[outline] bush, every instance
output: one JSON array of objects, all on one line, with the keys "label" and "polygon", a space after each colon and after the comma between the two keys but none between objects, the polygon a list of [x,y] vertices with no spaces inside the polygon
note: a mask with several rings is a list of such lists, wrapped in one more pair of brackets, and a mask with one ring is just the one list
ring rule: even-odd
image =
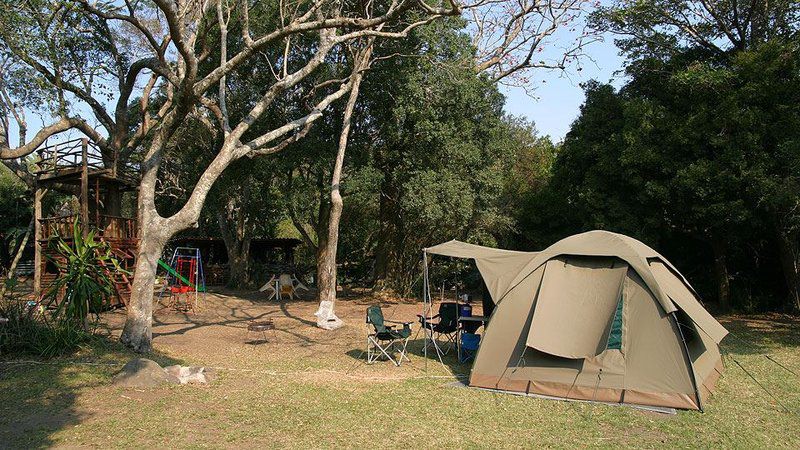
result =
[{"label": "bush", "polygon": [[41,311],[36,303],[24,301],[20,299],[10,297],[0,301],[0,317],[7,319],[5,323],[0,323],[0,355],[29,355],[47,358],[55,357],[72,352],[88,342],[93,338],[92,334],[73,322],[48,320],[49,311]]},{"label": "bush", "polygon": [[105,308],[114,292],[113,282],[110,271],[123,271],[112,254],[110,246],[106,242],[95,239],[95,231],[90,231],[84,237],[80,226],[75,221],[71,243],[58,236],[50,242],[52,252],[58,256],[50,259],[59,269],[59,276],[45,295],[46,305],[55,308],[53,319],[63,323],[64,327],[80,326],[86,331],[90,330],[89,316],[92,312],[96,313]]},{"label": "bush", "polygon": [[104,308],[113,292],[113,282],[110,271],[122,271],[107,243],[97,240],[93,231],[84,236],[76,223],[70,242],[58,236],[49,243],[56,257],[51,260],[58,267],[59,275],[55,282],[46,292],[41,303],[28,301],[12,296],[0,300],[0,316],[6,319],[0,326],[0,354],[25,354],[48,358],[70,353],[95,338],[93,333],[96,323],[89,320],[91,313],[96,313]]}]

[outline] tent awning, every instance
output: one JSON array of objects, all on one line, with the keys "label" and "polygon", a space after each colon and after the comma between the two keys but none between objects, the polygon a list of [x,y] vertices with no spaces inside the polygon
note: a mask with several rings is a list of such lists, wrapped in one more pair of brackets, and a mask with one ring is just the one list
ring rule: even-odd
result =
[{"label": "tent awning", "polygon": [[537,252],[528,252],[508,250],[486,247],[454,240],[452,240],[423,250],[429,254],[461,258],[474,259],[494,302],[497,303],[509,289],[511,281],[519,274],[520,270],[536,257]]},{"label": "tent awning", "polygon": [[499,249],[472,244],[456,240],[452,240],[447,242],[423,249],[428,253],[445,256],[461,258],[482,259],[494,257],[516,255],[514,256],[525,255],[535,256],[536,252],[527,252]]}]

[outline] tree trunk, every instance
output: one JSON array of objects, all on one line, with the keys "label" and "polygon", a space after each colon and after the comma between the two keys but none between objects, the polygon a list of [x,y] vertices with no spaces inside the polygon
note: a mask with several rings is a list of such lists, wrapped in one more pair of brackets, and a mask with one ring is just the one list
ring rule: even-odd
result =
[{"label": "tree trunk", "polygon": [[714,270],[717,281],[718,295],[718,303],[721,310],[727,312],[730,308],[730,282],[727,268],[726,257],[726,249],[725,242],[718,237],[714,237],[711,242],[714,260]]},{"label": "tree trunk", "polygon": [[[321,328],[331,330],[341,327],[344,323],[335,315],[334,308],[337,285],[336,256],[338,241],[338,229],[343,203],[339,191],[338,182],[336,182],[331,192],[330,212],[327,224],[329,229],[325,230],[326,237],[324,241],[320,239],[317,249],[317,278],[318,296],[320,304],[319,309],[315,314],[317,318],[317,325]],[[334,174],[334,180],[338,181],[336,176]],[[337,165],[339,159],[337,155]]]},{"label": "tree trunk", "polygon": [[[232,196],[226,205],[219,207],[217,211],[217,220],[219,229],[225,244],[228,259],[229,273],[228,286],[232,288],[241,288],[248,287],[250,283],[249,260],[250,239],[244,218],[244,211],[235,205],[235,200]],[[235,227],[231,227],[230,222],[235,222]],[[248,190],[246,186],[243,190]]]},{"label": "tree trunk", "polygon": [[9,267],[5,282],[0,285],[0,299],[4,298],[7,288],[7,282],[14,278],[17,266],[21,258],[30,236],[34,228],[35,218],[32,218],[22,240],[19,245],[12,261]]},{"label": "tree trunk", "polygon": [[164,219],[159,216],[155,204],[155,189],[160,159],[160,151],[151,152],[145,163],[139,190],[137,205],[137,215],[139,240],[130,298],[127,307],[127,318],[120,339],[122,343],[139,353],[148,353],[152,348],[152,331],[153,293],[158,264],[166,242],[177,230],[170,230]]},{"label": "tree trunk", "polygon": [[315,252],[316,270],[316,282],[319,293],[320,287],[320,279],[325,277],[324,273],[325,269],[326,253],[328,249],[328,228],[330,213],[331,209],[329,199],[320,199],[320,203],[315,231],[317,237],[317,241],[314,247]]},{"label": "tree trunk", "polygon": [[378,292],[388,289],[388,282],[393,256],[392,251],[396,230],[394,224],[397,219],[396,199],[399,191],[395,185],[391,173],[385,172],[380,194],[379,205],[379,222],[378,235],[376,239],[375,262],[373,273],[373,291]]},{"label": "tree trunk", "polygon": [[338,150],[331,179],[330,210],[327,231],[327,241],[324,246],[320,241],[318,248],[318,293],[320,305],[316,314],[318,327],[329,330],[339,328],[344,324],[342,320],[336,316],[334,308],[336,297],[337,277],[336,256],[338,247],[339,225],[343,208],[343,202],[340,190],[341,177],[353,112],[358,96],[363,75],[362,68],[366,68],[365,62],[369,60],[371,52],[371,43],[354,62],[353,85],[345,108],[338,146]]},{"label": "tree trunk", "polygon": [[247,288],[250,284],[249,249],[249,242],[241,242],[231,247],[226,245],[230,274],[229,273],[228,287],[235,288]]},{"label": "tree trunk", "polygon": [[780,259],[783,272],[787,287],[787,297],[783,308],[788,312],[795,312],[800,311],[800,252],[798,248],[797,237],[797,233],[787,235],[784,231],[779,229],[776,234]]},{"label": "tree trunk", "polygon": [[35,298],[39,298],[42,294],[41,287],[41,278],[43,269],[42,258],[43,248],[41,240],[42,236],[42,227],[41,223],[42,215],[42,200],[47,190],[39,186],[37,182],[34,188],[34,278],[33,293]]},{"label": "tree trunk", "polygon": [[387,274],[389,255],[388,233],[389,229],[388,220],[386,212],[388,208],[386,197],[381,192],[379,203],[378,226],[378,235],[376,239],[375,261],[373,271],[373,290],[378,291],[383,290]]},{"label": "tree trunk", "polygon": [[149,352],[152,347],[152,331],[153,293],[159,258],[161,257],[167,237],[159,232],[160,227],[142,226],[142,231],[138,247],[138,251],[130,300],[127,306],[127,319],[121,337],[121,341],[136,352],[143,353]]},{"label": "tree trunk", "polygon": [[108,188],[104,197],[103,214],[111,216],[122,216],[122,193],[116,183],[109,183],[106,188]]}]

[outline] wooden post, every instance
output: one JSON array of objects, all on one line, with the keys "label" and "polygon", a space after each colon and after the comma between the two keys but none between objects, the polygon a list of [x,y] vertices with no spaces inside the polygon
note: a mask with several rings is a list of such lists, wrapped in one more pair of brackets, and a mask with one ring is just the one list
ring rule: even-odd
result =
[{"label": "wooden post", "polygon": [[100,178],[96,176],[95,183],[95,226],[102,230],[100,218]]},{"label": "wooden post", "polygon": [[52,173],[54,176],[57,172],[58,164],[58,145],[55,145],[52,151],[52,156],[51,160],[52,168],[51,166]]},{"label": "wooden post", "polygon": [[37,181],[35,187],[34,210],[34,293],[34,297],[38,299],[41,294],[41,278],[43,269],[42,262],[42,245],[41,241],[42,237],[41,221],[42,215],[42,199],[44,194],[44,190]]},{"label": "wooden post", "polygon": [[83,236],[86,237],[89,230],[89,196],[88,191],[89,191],[88,168],[88,138],[83,138],[81,143],[82,149],[82,161],[81,184],[81,223]]}]

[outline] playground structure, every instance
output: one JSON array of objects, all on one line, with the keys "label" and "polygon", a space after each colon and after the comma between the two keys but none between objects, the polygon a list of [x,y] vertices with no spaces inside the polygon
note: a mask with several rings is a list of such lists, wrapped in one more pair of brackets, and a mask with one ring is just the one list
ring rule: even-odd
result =
[{"label": "playground structure", "polygon": [[177,247],[174,251],[169,264],[159,259],[158,264],[167,273],[163,287],[159,296],[159,303],[167,294],[170,300],[164,305],[180,312],[196,312],[199,305],[201,293],[204,302],[206,290],[205,278],[201,253],[198,248],[186,247]]},{"label": "playground structure", "polygon": [[[114,256],[125,271],[117,271],[110,267],[106,269],[114,283],[114,295],[111,299],[111,306],[125,306],[130,298],[132,279],[129,275],[135,266],[138,241],[138,231],[136,219],[123,217],[121,211],[121,198],[123,192],[136,190],[136,184],[133,167],[118,166],[115,155],[101,149],[86,138],[67,141],[37,149],[38,162],[29,169],[35,178],[34,215],[34,275],[33,296],[38,299],[46,292],[59,275],[58,270],[49,260],[60,261],[60,256],[51,250],[50,241],[59,237],[72,246],[72,233],[75,222],[81,223],[84,236],[92,229],[96,229],[96,238],[108,244]],[[58,192],[77,196],[79,205],[77,213],[65,213],[43,218],[43,201],[48,192]]]}]

